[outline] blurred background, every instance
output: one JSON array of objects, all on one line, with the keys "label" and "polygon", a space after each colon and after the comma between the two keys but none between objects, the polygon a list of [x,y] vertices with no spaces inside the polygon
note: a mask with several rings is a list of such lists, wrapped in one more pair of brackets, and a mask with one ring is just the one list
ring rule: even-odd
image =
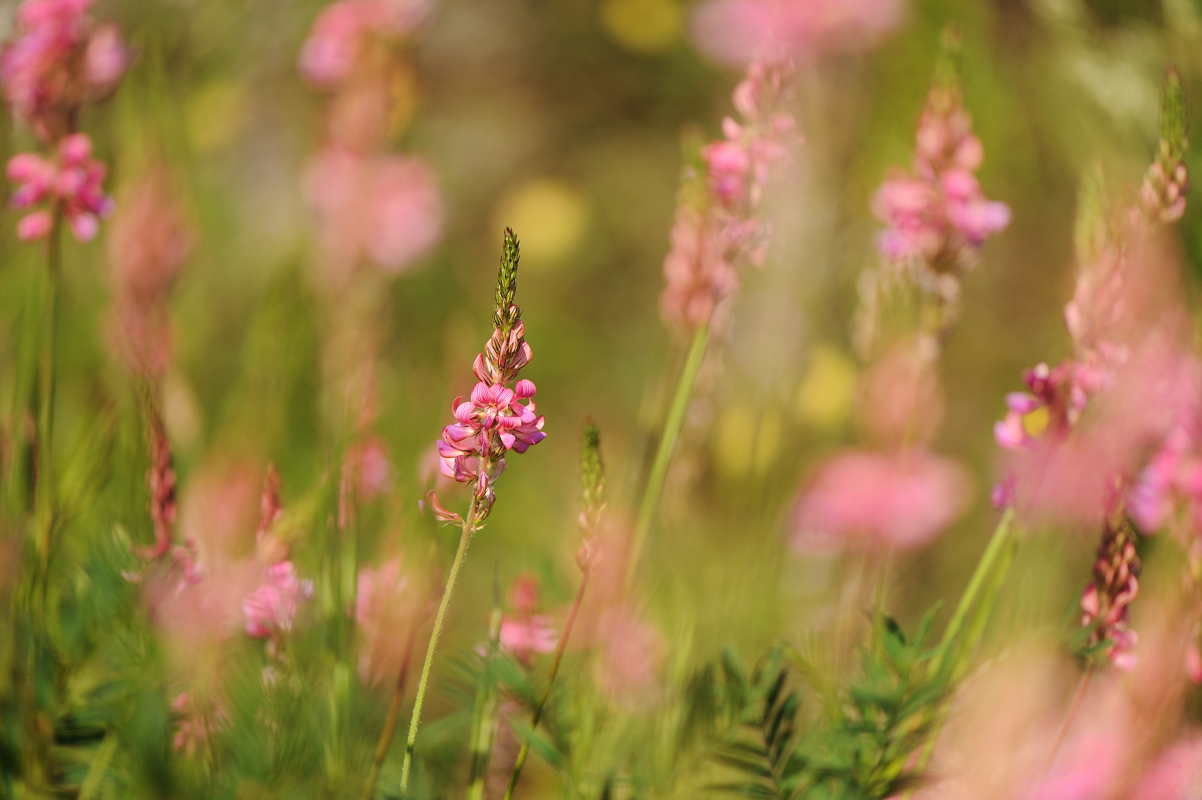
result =
[{"label": "blurred background", "polygon": [[[162,382],[163,415],[177,464],[184,532],[221,524],[236,501],[200,498],[229,475],[249,475],[250,536],[262,469],[277,463],[287,510],[330,474],[347,416],[334,389],[336,341],[372,342],[377,416],[372,426],[387,459],[386,490],[360,508],[361,560],[374,564],[390,547],[451,552],[456,538],[417,510],[430,481],[422,466],[458,395],[471,390],[471,362],[488,338],[502,228],[511,225],[523,244],[518,295],[548,440],[509,462],[488,527],[475,540],[452,611],[446,651],[466,650],[482,638],[496,574],[504,587],[525,571],[540,578],[545,609],[562,608],[576,588],[579,437],[587,414],[599,424],[610,477],[611,514],[620,524],[637,501],[686,342],[662,323],[657,303],[681,171],[719,131],[739,75],[697,23],[700,4],[669,0],[441,0],[405,42],[391,79],[394,103],[382,149],[420,157],[432,167],[444,209],[437,242],[399,269],[374,273],[353,291],[331,288],[330,258],[305,178],[326,137],[328,96],[298,73],[298,55],[322,4],[229,0],[99,0],[92,13],[119,23],[136,56],[123,85],[106,104],[88,108],[80,122],[111,167],[109,185],[118,201],[151,161],[167,166],[195,239],[171,300],[175,357]],[[893,562],[887,605],[909,624],[939,599],[957,597],[995,522],[988,493],[998,474],[992,427],[1027,366],[1070,353],[1061,311],[1072,292],[1074,218],[1082,176],[1101,172],[1116,197],[1133,198],[1155,150],[1160,84],[1169,62],[1181,71],[1194,131],[1202,124],[1202,3],[1192,0],[862,1],[872,29],[799,49],[791,107],[804,138],[767,200],[774,236],[764,267],[746,273],[732,317],[702,376],[647,555],[644,585],[651,617],[670,642],[687,636],[691,657],[704,658],[728,641],[749,652],[820,628],[855,558],[797,555],[784,540],[792,499],[820,459],[860,437],[854,411],[859,360],[852,340],[860,274],[878,264],[870,199],[890,168],[908,166],[943,27],[956,22],[962,35],[964,96],[987,155],[979,179],[987,195],[1010,204],[1014,219],[964,281],[962,313],[939,362],[947,412],[932,449],[964,460],[973,475],[972,509],[933,544]],[[101,243],[66,242],[58,447],[72,454],[100,417],[115,420],[114,474],[123,509],[142,508],[144,460],[136,393],[107,336],[110,251]],[[998,625],[1057,631],[1071,618],[1097,540],[1047,535],[1023,545]],[[16,365],[41,252],[15,241],[12,215],[0,227],[0,358]],[[1202,275],[1202,211],[1193,203],[1175,231],[1190,296]],[[150,519],[118,519],[135,541],[150,541]],[[5,149],[26,147],[29,134],[7,126]],[[460,508],[467,499],[449,488],[442,501]]]}]

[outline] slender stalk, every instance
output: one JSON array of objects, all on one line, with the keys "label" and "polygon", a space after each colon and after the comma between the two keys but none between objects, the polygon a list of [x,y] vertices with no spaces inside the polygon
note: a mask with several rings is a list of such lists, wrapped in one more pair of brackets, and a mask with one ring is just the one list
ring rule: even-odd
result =
[{"label": "slender stalk", "polygon": [[[1013,509],[1007,509],[1000,520],[977,566],[945,632],[933,661],[934,675],[944,675],[951,681],[958,671],[959,642],[960,634],[969,614],[988,582],[992,589],[991,596],[997,593],[1009,568],[1012,552],[1008,546],[1012,540],[1011,531],[1014,515]],[[924,772],[931,760],[939,733],[947,717],[947,708],[936,710],[936,717],[915,766],[915,771],[918,775]],[[984,628],[984,624],[974,624],[970,632],[970,647],[964,649],[965,654],[974,648]],[[909,799],[913,793],[912,789],[903,796]]]},{"label": "slender stalk", "polygon": [[472,503],[463,525],[459,543],[436,615],[433,628],[424,660],[408,732],[405,753],[402,767],[401,786],[402,793],[407,791],[412,760],[421,713],[428,684],[430,671],[447,610],[459,572],[476,526],[481,502],[478,497],[473,497]]},{"label": "slender stalk", "polygon": [[956,646],[961,630],[969,613],[972,609],[999,559],[1002,555],[1009,539],[1014,513],[1012,509],[1007,509],[998,524],[944,633],[935,661],[937,671],[942,672],[948,665],[948,661]]},{"label": "slender stalk", "polygon": [[[534,710],[531,726],[532,731],[536,730],[556,676],[573,626],[588,583],[589,570],[583,572],[578,590],[565,622],[563,633],[559,640],[544,689]],[[521,745],[505,795],[503,800],[511,800],[529,752],[529,740]]]},{"label": "slender stalk", "polygon": [[671,458],[679,435],[683,427],[687,410],[708,341],[709,326],[707,322],[700,325],[695,332],[681,373],[640,506],[627,568],[625,583],[627,590],[632,585],[663,488]]},{"label": "slender stalk", "polygon": [[39,596],[44,595],[47,576],[55,507],[55,487],[52,460],[53,418],[55,390],[56,336],[58,309],[58,292],[61,269],[61,239],[62,217],[61,209],[56,208],[47,246],[47,266],[44,296],[39,371],[39,404],[36,426],[37,433],[35,495],[35,551],[37,558],[39,584],[37,589]]},{"label": "slender stalk", "polygon": [[1049,752],[1044,769],[1045,775],[1050,771],[1056,756],[1068,732],[1075,717],[1091,680],[1094,668],[1094,663],[1092,659],[1082,676],[1070,707],[1057,733]]},{"label": "slender stalk", "polygon": [[398,717],[411,660],[412,649],[415,642],[417,626],[415,623],[408,633],[402,664],[395,685],[385,723],[377,744],[373,761],[362,795],[362,800],[372,800],[384,760],[390,748]]}]

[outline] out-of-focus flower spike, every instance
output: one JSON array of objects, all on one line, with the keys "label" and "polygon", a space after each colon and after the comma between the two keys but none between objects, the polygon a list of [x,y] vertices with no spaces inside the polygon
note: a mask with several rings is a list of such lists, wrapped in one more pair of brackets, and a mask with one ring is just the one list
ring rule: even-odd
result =
[{"label": "out-of-focus flower spike", "polygon": [[1167,224],[1180,219],[1185,209],[1185,196],[1188,190],[1188,174],[1184,159],[1188,144],[1185,115],[1184,97],[1180,77],[1174,68],[1168,67],[1163,91],[1160,121],[1160,139],[1156,158],[1146,174],[1140,195],[1140,209],[1146,219]]},{"label": "out-of-focus flower spike", "polygon": [[160,417],[155,413],[151,422],[149,449],[151,464],[146,478],[150,494],[150,514],[154,525],[155,543],[141,552],[144,558],[155,559],[167,552],[170,545],[177,513],[176,490],[176,475],[172,465],[171,451],[165,428]]},{"label": "out-of-focus flower spike", "polygon": [[600,448],[600,434],[598,426],[590,418],[585,421],[583,438],[581,476],[582,486],[582,526],[590,533],[595,530],[605,509],[605,493],[606,475]]},{"label": "out-of-focus flower spike", "polygon": [[1126,669],[1134,664],[1133,649],[1136,642],[1136,634],[1128,628],[1130,605],[1138,594],[1141,563],[1136,551],[1134,532],[1120,511],[1113,514],[1106,522],[1093,571],[1093,579],[1083,592],[1080,604],[1083,614],[1081,623],[1085,626],[1096,626],[1089,640],[1090,645],[1106,645],[1105,654],[1116,666]]},{"label": "out-of-focus flower spike", "polygon": [[945,88],[954,88],[958,90],[962,83],[962,39],[958,25],[948,23],[940,33],[939,49],[934,72],[934,79],[936,84]]}]

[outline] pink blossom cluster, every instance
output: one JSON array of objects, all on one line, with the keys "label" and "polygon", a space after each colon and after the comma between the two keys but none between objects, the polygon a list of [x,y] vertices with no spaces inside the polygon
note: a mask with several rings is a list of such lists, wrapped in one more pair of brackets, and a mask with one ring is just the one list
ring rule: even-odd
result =
[{"label": "pink blossom cluster", "polygon": [[444,214],[443,203],[433,171],[422,159],[411,156],[384,154],[366,154],[332,144],[322,151],[311,164],[306,175],[305,192],[320,222],[319,236],[325,254],[327,268],[336,282],[344,282],[365,259],[391,275],[400,273],[432,250],[441,237]]},{"label": "pink blossom cluster", "polygon": [[914,164],[911,172],[897,172],[882,184],[873,201],[873,211],[888,227],[879,234],[877,244],[883,255],[893,261],[919,260],[940,273],[969,268],[986,239],[1006,228],[1012,218],[1009,206],[985,198],[975,175],[983,160],[984,148],[972,131],[972,120],[957,89],[943,86],[932,88],[917,130]]},{"label": "pink blossom cluster", "polygon": [[319,14],[301,51],[299,69],[313,86],[335,92],[328,106],[328,138],[308,169],[304,191],[319,220],[319,238],[330,279],[336,285],[344,285],[361,265],[369,262],[389,274],[401,273],[428,253],[441,237],[445,212],[434,172],[422,159],[388,152],[393,115],[396,39],[417,29],[429,13],[430,0],[337,0]]},{"label": "pink blossom cluster", "polygon": [[704,54],[720,62],[741,65],[766,54],[784,56],[800,61],[809,61],[826,54],[861,50],[873,44],[895,29],[901,20],[905,0],[708,0],[699,5],[693,15],[690,28],[694,40]]},{"label": "pink blossom cluster", "polygon": [[262,584],[242,601],[242,609],[245,620],[245,630],[247,635],[253,638],[276,638],[291,630],[293,622],[302,602],[310,598],[313,592],[313,580],[299,578],[291,561],[282,561],[268,567]]},{"label": "pink blossom cluster", "polygon": [[1096,645],[1104,643],[1107,657],[1118,667],[1129,670],[1134,666],[1135,658],[1132,652],[1137,642],[1137,634],[1129,628],[1130,606],[1138,594],[1141,563],[1136,552],[1134,534],[1122,519],[1110,519],[1106,523],[1093,570],[1093,579],[1080,597],[1083,627],[1095,626],[1089,643]]},{"label": "pink blossom cluster", "polygon": [[17,35],[0,53],[0,81],[16,115],[28,123],[42,140],[52,145],[71,131],[76,113],[83,103],[104,98],[114,90],[131,61],[131,54],[114,24],[95,24],[87,15],[92,0],[24,0],[17,12]]},{"label": "pink blossom cluster", "polygon": [[427,591],[419,577],[406,571],[400,558],[390,558],[375,568],[362,568],[358,575],[355,611],[354,616],[365,641],[358,662],[358,672],[362,680],[371,685],[379,685],[394,681],[409,656],[417,629],[425,619]]},{"label": "pink blossom cluster", "polygon": [[881,453],[866,451],[845,451],[825,462],[800,495],[794,509],[791,525],[793,546],[805,552],[852,547],[872,549],[890,546],[905,549],[922,546],[934,538],[966,510],[970,486],[968,475],[957,462],[916,449],[894,453]]},{"label": "pink blossom cluster", "polygon": [[111,329],[115,348],[133,373],[149,377],[162,375],[170,365],[172,349],[169,297],[178,276],[192,252],[195,237],[169,178],[164,169],[153,169],[123,192],[120,212],[114,218],[108,241],[113,297]]},{"label": "pink blossom cluster", "polygon": [[[505,230],[505,248],[498,280],[494,330],[483,352],[474,359],[473,368],[477,381],[467,401],[458,396],[451,406],[456,422],[445,427],[437,446],[442,475],[459,483],[474,484],[477,501],[481,501],[480,514],[487,515],[495,499],[493,484],[506,466],[505,456],[510,450],[522,453],[545,438],[543,415],[538,415],[533,398],[537,389],[532,381],[518,378],[518,373],[532,360],[532,349],[524,338],[524,324],[520,318],[520,310],[515,303],[518,251],[518,242],[510,229]],[[436,515],[444,521],[461,521],[457,515],[444,509],[432,491],[429,496]]]},{"label": "pink blossom cluster", "polygon": [[774,168],[785,158],[794,127],[793,117],[778,110],[786,76],[785,68],[758,61],[751,63],[746,78],[734,89],[733,102],[743,121],[727,117],[723,122],[724,139],[706,145],[701,151],[707,174],[698,199],[689,198],[686,185],[670,236],[671,248],[662,265],[666,283],[659,302],[665,318],[677,325],[693,328],[709,320],[717,303],[737,290],[740,270],[745,263],[762,264],[767,243],[767,226],[754,217]]},{"label": "pink blossom cluster", "polygon": [[147,476],[147,483],[150,494],[150,514],[154,526],[155,544],[142,552],[143,556],[149,559],[155,559],[164,554],[170,547],[177,514],[176,490],[177,478],[173,467],[170,446],[162,420],[155,414],[150,431],[150,465]]},{"label": "pink blossom cluster", "polygon": [[555,650],[558,640],[558,635],[554,625],[548,616],[535,613],[539,603],[539,589],[537,580],[532,575],[524,574],[517,578],[510,590],[509,600],[513,613],[502,616],[499,634],[500,649],[528,666],[534,653],[549,653]]},{"label": "pink blossom cluster", "polygon": [[313,85],[320,88],[334,88],[369,66],[373,38],[399,37],[412,32],[424,22],[430,11],[430,0],[338,0],[328,6],[318,15],[300,53],[299,66],[302,75]]},{"label": "pink blossom cluster", "polygon": [[113,211],[113,202],[103,191],[102,186],[107,170],[103,161],[91,158],[92,142],[86,134],[74,133],[58,142],[55,157],[48,158],[32,153],[17,154],[9,160],[6,171],[8,178],[19,185],[10,201],[14,207],[23,209],[44,203],[48,206],[27,214],[18,222],[17,233],[22,242],[49,236],[54,223],[54,209],[60,209],[75,237],[81,241],[90,241],[98,234],[100,218],[107,217]]}]

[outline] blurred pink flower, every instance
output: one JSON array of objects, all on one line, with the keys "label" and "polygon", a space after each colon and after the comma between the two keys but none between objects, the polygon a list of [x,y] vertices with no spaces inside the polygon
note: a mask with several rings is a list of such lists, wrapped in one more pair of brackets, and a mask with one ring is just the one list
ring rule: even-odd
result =
[{"label": "blurred pink flower", "polygon": [[441,237],[444,213],[442,201],[433,172],[423,161],[415,157],[397,156],[364,157],[343,149],[329,148],[321,153],[308,170],[305,187],[306,194],[319,218],[319,234],[331,274],[336,283],[344,282],[364,258],[388,273],[402,272],[430,251]]},{"label": "blurred pink flower", "polygon": [[786,57],[807,61],[829,53],[856,51],[870,46],[893,30],[900,20],[905,0],[708,0],[697,7],[690,26],[693,38],[703,53],[715,60],[734,65],[742,65],[757,57],[766,56]]},{"label": "blurred pink flower", "polygon": [[509,603],[515,613],[503,615],[499,636],[501,649],[528,666],[534,653],[550,653],[556,648],[558,637],[557,630],[548,616],[535,614],[539,601],[539,586],[536,578],[524,572],[514,581],[509,594]]},{"label": "blurred pink flower", "polygon": [[15,208],[26,208],[45,202],[51,207],[30,213],[18,223],[18,237],[24,241],[45,237],[51,230],[53,207],[60,206],[67,222],[78,241],[90,241],[98,234],[100,218],[109,216],[113,209],[113,201],[103,193],[102,185],[107,171],[104,162],[91,158],[92,144],[87,134],[75,133],[59,141],[56,158],[48,159],[33,153],[21,153],[12,157],[7,164],[7,177],[19,185],[10,199]]},{"label": "blurred pink flower", "polygon": [[376,568],[363,568],[359,571],[355,611],[355,619],[364,637],[364,644],[359,656],[358,671],[361,679],[370,685],[383,685],[395,681],[407,657],[417,628],[423,623],[426,613],[428,589],[424,581],[404,571],[400,558],[391,558]]},{"label": "blurred pink flower", "polygon": [[878,235],[878,247],[886,258],[896,261],[919,259],[939,271],[968,268],[985,240],[1008,226],[1011,216],[1009,206],[985,198],[974,174],[983,160],[983,149],[979,139],[972,133],[971,117],[965,108],[958,89],[938,86],[932,89],[918,127],[913,172],[897,172],[883,183],[873,200],[873,211],[888,227]]},{"label": "blurred pink flower", "polygon": [[387,492],[392,480],[392,468],[384,441],[379,436],[372,436],[350,449],[347,454],[347,468],[353,475],[354,486],[360,499],[369,500],[382,496]]},{"label": "blurred pink flower", "polygon": [[930,440],[943,418],[946,402],[938,377],[935,360],[936,345],[927,348],[922,340],[896,344],[865,373],[861,387],[860,410],[866,432],[875,440],[887,445],[921,444]]},{"label": "blurred pink flower", "polygon": [[919,450],[908,450],[897,454],[845,451],[828,460],[802,490],[793,512],[791,531],[793,546],[802,551],[856,547],[871,548],[889,546],[905,549],[925,545],[966,511],[971,482],[966,472],[957,462]]},{"label": "blurred pink flower", "polygon": [[267,567],[264,582],[242,601],[242,609],[245,620],[245,632],[253,638],[274,638],[291,630],[293,622],[302,602],[312,597],[313,585],[311,580],[298,578],[291,561],[282,561]]},{"label": "blurred pink flower", "polygon": [[123,192],[119,212],[114,217],[108,241],[114,300],[111,328],[115,347],[132,371],[149,376],[161,375],[170,363],[172,343],[168,297],[177,277],[193,248],[194,234],[185,217],[165,170],[154,169]]},{"label": "blurred pink flower", "polygon": [[70,118],[85,101],[102,99],[114,89],[130,63],[131,55],[114,24],[95,26],[86,15],[92,0],[24,0],[17,12],[17,35],[0,54],[0,81],[16,115],[26,121],[45,142],[52,143],[67,134]]},{"label": "blurred pink flower", "polygon": [[1202,796],[1202,737],[1194,734],[1177,742],[1157,758],[1145,771],[1135,786],[1130,800],[1188,800]]},{"label": "blurred pink flower", "polygon": [[370,57],[370,37],[399,37],[414,31],[428,16],[430,0],[338,0],[323,9],[316,19],[300,53],[299,66],[301,73],[313,86],[330,89],[346,81],[362,68]]},{"label": "blurred pink flower", "polygon": [[659,693],[658,672],[667,655],[663,637],[654,626],[637,618],[628,607],[614,606],[601,618],[599,628],[600,648],[595,665],[595,676],[598,686],[616,703],[626,706],[635,706],[656,700]]},{"label": "blurred pink flower", "polygon": [[717,303],[737,290],[740,269],[746,264],[760,265],[764,259],[768,228],[754,217],[774,169],[785,159],[794,131],[794,118],[778,110],[787,70],[783,66],[756,61],[749,66],[746,78],[734,90],[732,101],[743,121],[726,118],[723,122],[724,139],[705,145],[701,154],[706,166],[704,191],[700,198],[693,197],[698,187],[687,181],[681,192],[675,222],[670,234],[671,248],[662,265],[666,284],[660,299],[661,312],[669,322],[691,329],[709,320]]}]

